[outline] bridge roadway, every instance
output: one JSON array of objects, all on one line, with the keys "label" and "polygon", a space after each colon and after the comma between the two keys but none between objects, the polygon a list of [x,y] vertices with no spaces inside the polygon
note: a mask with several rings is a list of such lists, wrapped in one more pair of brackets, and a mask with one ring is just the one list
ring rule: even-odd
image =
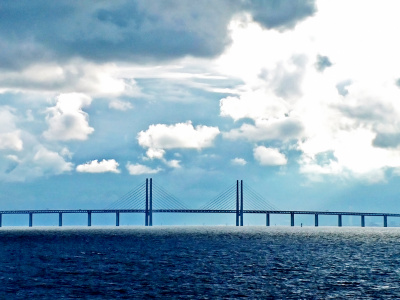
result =
[{"label": "bridge roadway", "polygon": [[[361,226],[365,228],[365,216],[383,217],[383,226],[387,228],[387,217],[400,217],[400,213],[380,213],[358,212],[321,211],[293,211],[287,210],[283,211],[273,210],[245,210],[241,211],[235,210],[225,210],[217,209],[213,210],[191,209],[152,209],[151,211],[144,209],[93,209],[89,210],[85,209],[56,210],[45,209],[47,210],[18,210],[0,211],[0,228],[2,225],[2,214],[29,214],[29,227],[33,227],[33,214],[59,214],[59,226],[62,226],[62,214],[68,214],[83,213],[88,215],[88,226],[91,226],[91,216],[94,212],[98,214],[105,213],[116,213],[116,226],[119,226],[121,213],[142,213],[146,214],[159,213],[225,213],[244,214],[242,213],[251,214],[266,214],[266,226],[270,226],[270,214],[289,214],[291,217],[291,226],[294,226],[294,215],[315,215],[315,226],[318,226],[319,215],[338,215],[338,226],[342,227],[342,216],[361,216]],[[244,226],[242,222],[240,226]]]}]

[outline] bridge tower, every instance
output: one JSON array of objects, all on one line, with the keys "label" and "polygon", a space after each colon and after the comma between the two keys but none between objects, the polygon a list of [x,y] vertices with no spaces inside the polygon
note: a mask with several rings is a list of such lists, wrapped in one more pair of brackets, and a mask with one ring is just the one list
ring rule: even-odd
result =
[{"label": "bridge tower", "polygon": [[240,180],[240,187],[239,184],[239,180],[237,180],[236,189],[236,226],[243,226],[243,180]]},{"label": "bridge tower", "polygon": [[145,209],[145,226],[152,226],[152,212],[153,208],[152,201],[152,178],[148,179],[146,177],[146,190]]}]

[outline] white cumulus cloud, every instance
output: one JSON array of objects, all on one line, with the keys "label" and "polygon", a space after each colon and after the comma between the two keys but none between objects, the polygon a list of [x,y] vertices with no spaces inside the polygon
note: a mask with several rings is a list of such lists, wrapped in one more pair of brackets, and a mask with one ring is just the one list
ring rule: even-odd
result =
[{"label": "white cumulus cloud", "polygon": [[12,150],[19,151],[23,149],[23,143],[20,137],[20,132],[21,131],[17,130],[16,131],[5,133],[0,133],[0,149],[8,149]]},{"label": "white cumulus cloud", "polygon": [[126,166],[127,169],[130,175],[137,175],[150,174],[154,174],[158,173],[163,170],[161,168],[153,169],[147,166],[139,164],[134,164],[128,163]]},{"label": "white cumulus cloud", "polygon": [[21,151],[23,148],[23,142],[20,136],[21,135],[21,131],[17,129],[16,124],[16,118],[12,111],[12,109],[8,107],[0,107],[0,150],[3,150],[7,149],[17,151]]},{"label": "white cumulus cloud", "polygon": [[253,152],[254,157],[261,165],[270,166],[275,166],[286,165],[287,163],[287,159],[284,154],[280,153],[278,149],[272,148],[268,148],[264,146],[259,146],[255,148],[254,147]]},{"label": "white cumulus cloud", "polygon": [[168,167],[175,168],[181,168],[180,162],[182,161],[178,160],[172,159],[174,160],[163,160],[163,161]]},{"label": "white cumulus cloud", "polygon": [[218,128],[201,125],[194,127],[190,121],[185,123],[179,123],[172,125],[161,124],[151,125],[147,131],[141,131],[138,135],[138,143],[143,147],[154,149],[162,149],[185,148],[200,149],[212,146],[215,138],[220,132]]},{"label": "white cumulus cloud", "polygon": [[103,159],[102,161],[94,160],[77,166],[76,168],[77,172],[88,173],[104,173],[108,172],[115,173],[120,173],[120,169],[119,171],[118,168],[119,164],[113,159],[107,160]]},{"label": "white cumulus cloud", "polygon": [[87,113],[86,113],[81,109],[91,104],[91,98],[83,94],[73,93],[68,94],[62,94],[58,96],[56,106],[47,109],[48,113],[49,113],[46,119],[49,126],[48,130],[43,133],[44,137],[50,140],[60,140],[64,141],[71,140],[86,140],[91,133],[95,130],[89,126]]},{"label": "white cumulus cloud", "polygon": [[184,148],[185,149],[199,149],[210,147],[213,145],[213,141],[220,132],[218,128],[201,125],[194,127],[190,121],[183,123],[179,123],[171,125],[161,124],[151,125],[146,131],[142,131],[139,133],[137,138],[139,143],[142,147],[147,148],[146,154],[149,159],[160,159],[166,166],[173,168],[181,168],[180,160],[168,160],[164,158],[166,152],[164,149]]},{"label": "white cumulus cloud", "polygon": [[220,100],[220,112],[221,116],[228,116],[234,119],[235,121],[243,118],[260,119],[280,118],[285,116],[289,111],[290,106],[281,98],[260,89],[256,91],[248,92],[243,93],[240,97],[234,97],[230,96]]},{"label": "white cumulus cloud", "polygon": [[157,149],[149,148],[146,152],[147,157],[151,159],[163,159],[165,152],[165,150],[161,149]]},{"label": "white cumulus cloud", "polygon": [[247,164],[247,161],[245,159],[241,158],[235,158],[231,160],[231,164],[236,165],[243,166]]},{"label": "white cumulus cloud", "polygon": [[61,174],[65,172],[71,171],[73,168],[73,164],[69,162],[66,162],[62,156],[56,152],[51,151],[41,146],[34,156],[33,160],[37,167],[40,168],[42,173],[45,174],[49,173],[50,174],[57,174],[55,175]]}]

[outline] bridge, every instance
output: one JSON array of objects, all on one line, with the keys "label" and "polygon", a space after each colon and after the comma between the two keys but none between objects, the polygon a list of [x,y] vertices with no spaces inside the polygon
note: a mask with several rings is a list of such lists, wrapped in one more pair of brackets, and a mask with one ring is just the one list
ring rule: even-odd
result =
[{"label": "bridge", "polygon": [[[37,210],[8,210],[0,211],[0,227],[2,227],[2,215],[24,214],[29,216],[28,226],[33,227],[33,214],[58,214],[59,218],[58,226],[63,226],[63,214],[87,214],[87,225],[92,227],[92,214],[115,214],[115,225],[120,227],[120,215],[124,213],[140,213],[144,214],[144,226],[153,226],[153,214],[158,213],[202,213],[225,214],[235,214],[235,222],[236,226],[243,226],[244,214],[262,214],[266,216],[265,225],[270,227],[270,216],[284,214],[290,216],[290,225],[295,227],[295,215],[313,215],[315,227],[319,227],[319,216],[324,215],[337,215],[337,226],[342,227],[342,216],[360,216],[360,226],[365,228],[365,217],[383,217],[383,226],[388,228],[388,217],[400,217],[400,213],[383,213],[328,211],[306,211],[280,210],[275,207],[254,190],[247,186],[246,190],[244,189],[243,180],[237,180],[235,184],[231,186],[204,205],[197,209],[188,208],[179,200],[161,187],[153,184],[152,177],[143,183],[127,193],[108,207],[103,209],[81,209],[59,210],[55,209]],[[246,210],[244,204],[244,192],[246,192]]]}]

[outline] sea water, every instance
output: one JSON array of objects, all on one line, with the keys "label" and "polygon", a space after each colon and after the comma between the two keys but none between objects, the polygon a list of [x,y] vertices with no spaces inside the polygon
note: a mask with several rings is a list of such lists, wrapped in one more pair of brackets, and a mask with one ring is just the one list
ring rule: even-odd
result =
[{"label": "sea water", "polygon": [[225,226],[207,227],[162,227],[81,228],[32,228],[26,229],[0,228],[0,299],[72,299],[76,298],[97,299],[145,299],[149,298],[170,299],[224,299],[244,297],[255,299],[304,299],[355,298],[363,299],[400,298],[400,228],[266,227],[231,227]]}]

